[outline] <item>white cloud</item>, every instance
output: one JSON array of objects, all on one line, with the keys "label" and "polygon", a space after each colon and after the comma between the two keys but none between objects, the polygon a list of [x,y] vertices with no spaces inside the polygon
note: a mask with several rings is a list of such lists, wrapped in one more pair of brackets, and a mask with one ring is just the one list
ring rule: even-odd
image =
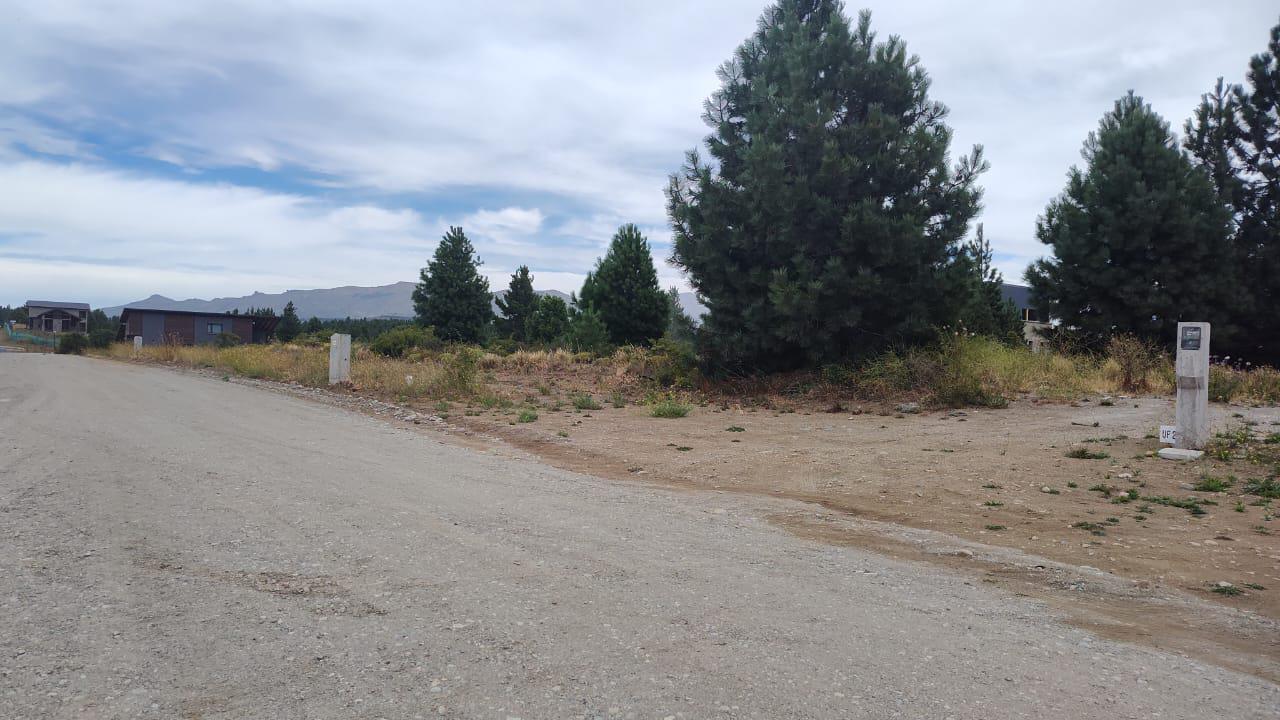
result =
[{"label": "white cloud", "polygon": [[[197,265],[226,282],[216,292],[388,281],[413,277],[446,225],[464,223],[492,272],[505,272],[525,261],[558,278],[586,272],[621,222],[637,222],[649,234],[665,278],[678,275],[663,263],[669,242],[662,193],[667,175],[702,138],[701,102],[716,86],[714,70],[753,29],[765,0],[709,0],[705,2],[595,3],[555,0],[533,3],[314,2],[304,6],[248,0],[94,3],[59,0],[11,0],[0,30],[0,144],[0,183],[0,238],[22,232],[99,264],[120,261],[155,268]],[[990,162],[983,222],[1011,280],[1042,250],[1033,237],[1035,217],[1059,190],[1085,136],[1114,99],[1133,87],[1177,128],[1219,74],[1237,82],[1277,18],[1273,1],[1253,0],[1214,5],[1188,1],[1034,3],[867,0],[871,7],[880,37],[901,33],[933,78],[932,95],[951,107],[957,155],[975,142],[985,145]],[[199,177],[217,168],[244,168],[293,181],[313,177],[314,196],[155,178],[136,170],[111,170],[99,143],[122,155],[166,162]],[[168,274],[159,288],[140,278],[132,295],[202,286],[200,275]],[[19,147],[75,159],[69,168],[20,161]],[[33,240],[0,240],[0,255],[12,262]],[[467,206],[435,211],[430,199],[462,192]],[[48,267],[47,282],[58,283],[64,268]],[[421,212],[404,209],[410,195]]]}]

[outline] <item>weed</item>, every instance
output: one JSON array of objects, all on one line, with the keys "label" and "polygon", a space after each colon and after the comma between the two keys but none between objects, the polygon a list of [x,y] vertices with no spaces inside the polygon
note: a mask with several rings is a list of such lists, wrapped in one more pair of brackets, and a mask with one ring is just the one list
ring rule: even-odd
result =
[{"label": "weed", "polygon": [[692,450],[693,448],[689,446],[677,446],[675,449],[680,452],[687,452]]},{"label": "weed", "polygon": [[1120,521],[1120,519],[1116,517],[1109,517],[1104,521],[1110,524],[1118,524]]},{"label": "weed", "polygon": [[982,484],[982,488],[987,489],[1001,489],[1001,486],[993,483],[988,483],[983,485]]},{"label": "weed", "polygon": [[1277,481],[1277,477],[1273,476],[1264,480],[1250,480],[1245,483],[1242,490],[1247,494],[1260,496],[1261,498],[1274,499],[1280,499],[1280,482]]},{"label": "weed", "polygon": [[650,409],[651,417],[673,419],[686,417],[692,409],[691,405],[681,402],[671,396],[667,396],[652,403]]},{"label": "weed", "polygon": [[1227,479],[1218,478],[1210,476],[1203,476],[1193,489],[1200,492],[1222,492],[1234,484],[1234,476]]},{"label": "weed", "polygon": [[557,432],[557,436],[562,438],[566,438],[570,435],[569,434],[566,430],[561,430]]},{"label": "weed", "polygon": [[1243,591],[1234,585],[1227,584],[1225,585],[1217,585],[1212,588],[1211,592],[1221,595],[1230,597],[1242,595]]},{"label": "weed", "polygon": [[1261,591],[1267,589],[1262,585],[1255,583],[1248,582],[1240,584],[1249,589]]},{"label": "weed", "polygon": [[1002,531],[1007,529],[1007,527],[1003,525],[993,524],[985,525],[985,529],[991,531]]},{"label": "weed", "polygon": [[1112,492],[1117,488],[1104,484],[1095,484],[1088,489],[1089,491],[1102,493],[1103,497],[1111,497]]},{"label": "weed", "polygon": [[619,409],[625,407],[626,403],[625,397],[620,390],[614,390],[610,396],[610,402],[613,407]]},{"label": "weed", "polygon": [[984,506],[991,507],[999,507],[1003,506],[1003,503],[999,501],[995,501],[987,501],[983,503]]},{"label": "weed", "polygon": [[1234,510],[1239,513],[1243,513],[1246,512],[1246,508],[1243,502],[1238,501],[1235,506]]},{"label": "weed", "polygon": [[1107,399],[1103,399],[1098,405],[1105,407],[1111,407],[1115,405],[1114,401]]},{"label": "weed", "polygon": [[1096,536],[1105,536],[1106,534],[1103,526],[1093,522],[1082,521],[1072,525],[1073,528],[1085,530]]},{"label": "weed", "polygon": [[1104,452],[1092,452],[1086,448],[1080,447],[1072,450],[1066,453],[1066,457],[1077,459],[1100,460],[1110,458],[1109,454]]},{"label": "weed", "polygon": [[451,409],[451,404],[447,401],[441,400],[434,405],[434,409],[438,412],[442,413],[447,412]]},{"label": "weed", "polygon": [[1175,499],[1168,496],[1146,496],[1141,499],[1151,503],[1188,510],[1194,516],[1200,516],[1207,513],[1201,506],[1207,504],[1216,504],[1211,501],[1197,498],[1189,498],[1182,500]]},{"label": "weed", "polygon": [[520,423],[530,423],[538,420],[538,416],[537,412],[529,408],[521,409],[516,419]]},{"label": "weed", "polygon": [[1077,483],[1073,481],[1069,481],[1066,486],[1073,489],[1078,488],[1078,483]]},{"label": "weed", "polygon": [[598,410],[603,408],[592,396],[584,395],[575,396],[572,400],[574,407],[580,410]]},{"label": "weed", "polygon": [[1139,492],[1135,489],[1129,489],[1123,493],[1110,499],[1112,504],[1126,504],[1139,498]]},{"label": "weed", "polygon": [[725,429],[728,432],[734,432],[736,433],[741,432],[745,432],[745,428],[738,426],[731,426]]}]

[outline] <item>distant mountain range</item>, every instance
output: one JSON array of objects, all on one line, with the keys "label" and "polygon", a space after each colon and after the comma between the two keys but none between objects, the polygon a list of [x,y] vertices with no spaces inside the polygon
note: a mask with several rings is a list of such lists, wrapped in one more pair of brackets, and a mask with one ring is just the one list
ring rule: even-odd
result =
[{"label": "distant mountain range", "polygon": [[[257,292],[247,296],[228,298],[175,300],[161,295],[153,295],[145,299],[119,306],[101,308],[108,315],[118,315],[125,307],[144,309],[161,309],[219,313],[251,308],[271,308],[280,313],[288,302],[293,302],[298,315],[304,320],[314,316],[322,319],[361,318],[412,318],[414,314],[412,296],[415,284],[410,282],[399,282],[388,285],[371,287],[349,286],[328,289],[294,290],[272,294]],[[693,293],[682,293],[680,299],[684,310],[697,320],[706,310]],[[568,302],[570,295],[554,290],[536,292],[557,296]],[[495,298],[504,296],[505,290],[494,294]]]}]

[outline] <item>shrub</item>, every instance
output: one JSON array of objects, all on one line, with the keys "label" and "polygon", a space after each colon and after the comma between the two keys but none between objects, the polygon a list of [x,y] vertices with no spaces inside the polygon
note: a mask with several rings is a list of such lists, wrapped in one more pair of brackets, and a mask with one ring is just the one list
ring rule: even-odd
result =
[{"label": "shrub", "polygon": [[371,350],[380,355],[397,358],[403,357],[410,349],[439,350],[443,344],[436,337],[433,328],[414,325],[404,325],[387,331],[376,337],[370,345]]},{"label": "shrub", "polygon": [[602,356],[610,353],[611,347],[608,330],[598,314],[591,310],[584,310],[575,314],[569,324],[567,339],[572,350],[577,353],[588,353],[594,356]]},{"label": "shrub", "polygon": [[233,333],[222,332],[217,335],[215,343],[220,348],[229,348],[240,344],[241,340],[239,336]]},{"label": "shrub", "polygon": [[56,354],[73,354],[78,355],[83,354],[88,346],[88,338],[83,333],[69,333],[59,336],[55,350]]},{"label": "shrub", "polygon": [[467,395],[475,393],[480,387],[480,377],[479,362],[482,354],[476,347],[459,346],[452,352],[440,356],[440,370],[434,390],[440,394]]},{"label": "shrub", "polygon": [[99,349],[108,347],[114,342],[116,335],[115,331],[108,328],[99,328],[90,331],[88,338],[88,346]]},{"label": "shrub", "polygon": [[1245,394],[1256,401],[1271,404],[1280,404],[1280,370],[1269,367],[1261,367],[1247,373],[1245,383]]},{"label": "shrub", "polygon": [[1147,374],[1158,365],[1162,355],[1151,342],[1126,334],[1113,336],[1107,345],[1107,355],[1119,366],[1121,388],[1128,392],[1139,392],[1149,389]]},{"label": "shrub", "polygon": [[575,408],[581,410],[600,410],[602,407],[592,396],[583,394],[575,397],[571,400]]},{"label": "shrub", "polygon": [[665,396],[657,400],[651,404],[650,413],[652,417],[673,419],[686,417],[693,407],[686,403],[681,402],[677,399],[671,396]]},{"label": "shrub", "polygon": [[517,421],[521,423],[530,423],[535,421],[539,418],[537,412],[531,409],[527,408],[521,410],[518,415]]}]

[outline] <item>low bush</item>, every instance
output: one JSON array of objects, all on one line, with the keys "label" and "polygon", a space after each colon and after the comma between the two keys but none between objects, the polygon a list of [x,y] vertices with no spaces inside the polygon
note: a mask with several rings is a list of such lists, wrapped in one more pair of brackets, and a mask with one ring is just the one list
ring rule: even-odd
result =
[{"label": "low bush", "polygon": [[1239,398],[1244,392],[1246,384],[1246,373],[1221,365],[1212,365],[1210,369],[1208,394],[1210,401],[1216,402],[1227,403]]},{"label": "low bush", "polygon": [[1160,363],[1163,357],[1162,352],[1148,341],[1127,334],[1111,337],[1107,347],[1107,355],[1118,367],[1120,388],[1127,392],[1139,392],[1148,390],[1150,386],[1148,376]]},{"label": "low bush", "polygon": [[668,395],[657,399],[650,404],[650,413],[652,417],[672,419],[686,417],[692,409],[692,406]]},{"label": "low bush", "polygon": [[385,357],[400,358],[405,356],[412,349],[430,350],[440,350],[444,345],[436,336],[433,328],[425,328],[414,325],[404,325],[387,331],[376,337],[370,345],[370,349],[374,352]]},{"label": "low bush", "polygon": [[226,348],[233,347],[241,343],[241,338],[237,335],[233,333],[228,333],[224,332],[217,335],[215,343],[219,348]]},{"label": "low bush", "polygon": [[589,395],[577,395],[571,400],[575,408],[581,410],[597,410],[602,409],[602,405]]},{"label": "low bush", "polygon": [[58,354],[73,354],[78,355],[83,354],[89,346],[89,341],[86,335],[79,333],[69,333],[59,336],[55,351]]},{"label": "low bush", "polygon": [[91,331],[88,336],[88,347],[98,349],[108,348],[115,340],[116,334],[113,330],[106,328],[98,328]]}]

